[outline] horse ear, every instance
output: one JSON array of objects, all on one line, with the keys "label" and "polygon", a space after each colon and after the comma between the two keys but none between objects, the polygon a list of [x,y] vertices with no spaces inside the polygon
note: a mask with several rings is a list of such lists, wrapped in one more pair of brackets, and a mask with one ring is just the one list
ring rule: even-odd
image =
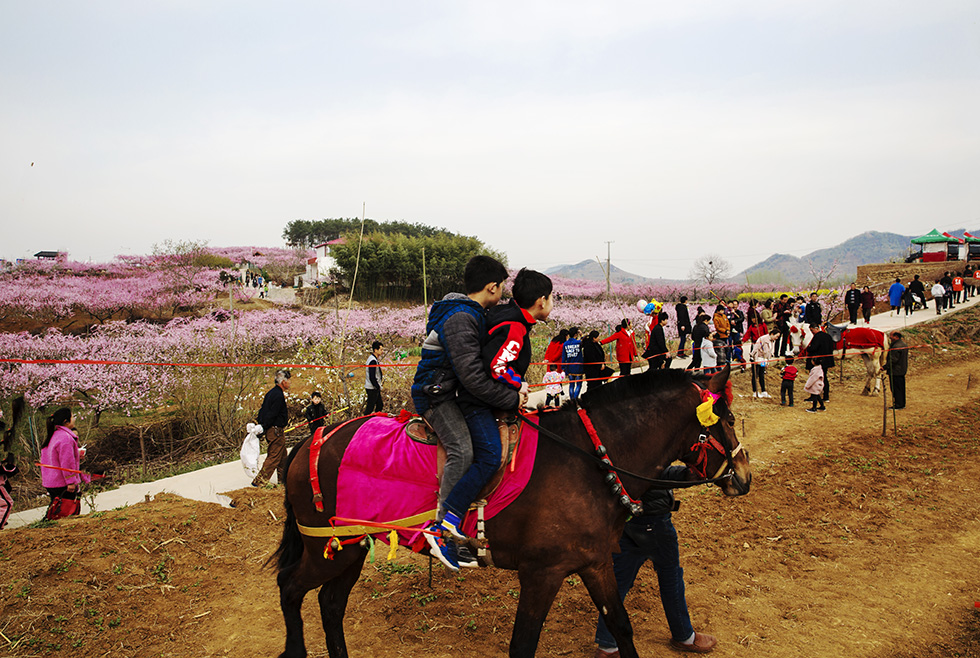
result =
[{"label": "horse ear", "polygon": [[708,390],[713,393],[720,394],[725,390],[731,371],[731,365],[729,363],[720,371],[712,376],[708,384]]}]

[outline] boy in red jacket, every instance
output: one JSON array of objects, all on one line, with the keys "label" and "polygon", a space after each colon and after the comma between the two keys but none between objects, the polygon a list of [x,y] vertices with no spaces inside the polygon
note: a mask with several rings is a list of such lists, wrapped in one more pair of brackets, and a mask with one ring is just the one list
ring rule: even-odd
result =
[{"label": "boy in red jacket", "polygon": [[488,314],[489,338],[483,349],[484,362],[488,367],[491,377],[517,390],[528,390],[524,378],[531,361],[531,344],[529,334],[536,322],[546,320],[549,316],[553,306],[552,295],[552,282],[548,276],[533,270],[521,269],[515,278],[512,290],[513,301],[493,308]]},{"label": "boy in red jacket", "polygon": [[785,365],[782,371],[782,378],[780,394],[781,396],[781,406],[786,406],[788,396],[788,406],[794,407],[794,382],[798,375],[798,370],[794,365],[794,356],[786,357]]}]

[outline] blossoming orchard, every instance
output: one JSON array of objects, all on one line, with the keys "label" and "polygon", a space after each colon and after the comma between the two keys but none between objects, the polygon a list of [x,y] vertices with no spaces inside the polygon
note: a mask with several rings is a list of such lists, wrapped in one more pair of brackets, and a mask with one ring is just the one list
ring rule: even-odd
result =
[{"label": "blossoming orchard", "polygon": [[[386,395],[393,404],[408,404],[408,389],[425,327],[426,308],[421,304],[392,307],[352,303],[343,296],[323,307],[256,305],[254,287],[223,283],[218,266],[195,266],[163,256],[121,258],[109,264],[27,263],[0,272],[0,320],[8,330],[0,335],[0,401],[23,395],[32,409],[69,403],[96,417],[108,411],[129,415],[160,408],[180,408],[186,430],[237,438],[245,424],[252,419],[276,364],[290,364],[309,386],[293,387],[294,404],[314,388],[323,390],[327,404],[357,409],[363,386],[362,365],[368,343],[376,339],[386,344]],[[676,338],[674,304],[681,295],[689,296],[692,311],[701,304],[709,314],[717,297],[729,299],[750,292],[779,296],[771,287],[736,286],[728,283],[711,287],[614,285],[607,295],[605,283],[554,278],[555,305],[549,324],[536,330],[534,361],[541,361],[546,341],[562,327],[577,326],[607,335],[625,317],[639,328],[645,323],[635,304],[640,299],[665,301],[667,338]],[[245,247],[207,250],[228,270],[250,268],[259,271],[276,261],[291,258],[291,251]],[[9,330],[18,318],[30,318],[37,327],[31,332]]]}]

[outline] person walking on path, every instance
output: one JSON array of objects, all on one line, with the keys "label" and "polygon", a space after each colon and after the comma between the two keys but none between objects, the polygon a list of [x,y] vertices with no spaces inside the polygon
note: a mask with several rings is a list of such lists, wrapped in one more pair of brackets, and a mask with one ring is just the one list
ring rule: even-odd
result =
[{"label": "person walking on path", "polygon": [[263,466],[252,482],[252,486],[259,487],[269,482],[273,472],[277,475],[278,485],[284,485],[286,453],[284,431],[288,421],[288,410],[284,393],[289,390],[291,374],[289,370],[280,369],[275,372],[274,386],[266,394],[256,420],[262,427],[268,442],[268,452]]},{"label": "person walking on path", "polygon": [[637,349],[635,344],[634,335],[630,321],[624,318],[621,324],[617,325],[614,333],[599,342],[603,345],[615,340],[616,344],[615,349],[621,377],[630,375],[633,361],[638,355]]},{"label": "person walking on path", "polygon": [[900,332],[895,331],[890,334],[890,346],[885,365],[885,370],[889,377],[893,398],[893,408],[899,410],[904,409],[906,405],[906,377],[908,365],[908,346],[904,341]]},{"label": "person walking on path", "polygon": [[[643,512],[628,521],[619,542],[619,552],[613,554],[613,568],[619,595],[624,602],[643,564],[648,560],[652,562],[657,575],[660,597],[671,635],[670,646],[676,650],[699,653],[709,653],[718,642],[713,636],[695,632],[690,617],[685,594],[685,586],[680,559],[677,532],[672,523],[671,513],[679,508],[680,504],[675,498],[672,490],[651,488],[641,498]],[[620,658],[617,645],[600,614],[596,629],[595,640],[597,647],[595,658]],[[666,480],[683,481],[688,478],[688,467],[675,465],[666,468],[659,477]]]},{"label": "person walking on path", "polygon": [[921,305],[923,309],[926,308],[925,287],[920,279],[920,275],[916,274],[913,279],[909,284],[908,288],[913,296],[914,296],[913,303],[917,302]]},{"label": "person walking on path", "polygon": [[865,324],[870,324],[871,315],[875,305],[875,296],[869,286],[865,286],[862,291],[861,296],[861,306]]},{"label": "person walking on path", "polygon": [[688,308],[686,303],[688,299],[686,296],[681,296],[680,301],[675,306],[675,312],[676,322],[679,339],[679,345],[677,354],[678,358],[684,358],[686,354],[685,351],[685,344],[692,331],[692,326]]},{"label": "person walking on path", "polygon": [[951,278],[952,298],[954,303],[960,303],[962,293],[964,289],[964,283],[963,278],[960,274],[954,273]]},{"label": "person walking on path", "polygon": [[890,315],[891,316],[900,311],[902,306],[902,299],[906,288],[901,283],[900,279],[896,278],[894,283],[889,287],[889,291]]},{"label": "person walking on path", "polygon": [[955,308],[953,304],[952,289],[952,278],[948,270],[940,279],[940,284],[944,287],[943,305],[944,309],[951,309]]},{"label": "person walking on path", "polygon": [[79,446],[72,410],[66,406],[56,410],[47,420],[47,431],[46,438],[41,447],[41,463],[52,468],[41,467],[41,481],[51,500],[45,519],[53,520],[66,516],[79,514],[79,505],[75,504],[68,506],[70,510],[66,513],[57,509],[60,501],[77,501],[80,494],[81,482],[91,482],[90,476],[79,472],[80,462],[85,454],[85,449]]},{"label": "person walking on path", "polygon": [[905,312],[905,316],[911,315],[914,311],[914,306],[915,300],[910,288],[906,286],[903,295],[903,303]]},{"label": "person walking on path", "polygon": [[844,303],[848,311],[850,324],[857,325],[858,319],[858,311],[861,305],[861,294],[853,281],[844,295]]},{"label": "person walking on path", "polygon": [[381,393],[382,389],[383,374],[380,364],[379,359],[383,345],[380,341],[375,340],[372,344],[371,348],[371,352],[367,359],[365,371],[365,383],[366,401],[363,415],[369,415],[383,411],[383,401]]},{"label": "person walking on path", "polygon": [[931,293],[935,302],[936,312],[937,315],[941,315],[944,305],[945,288],[938,279],[931,289]]}]

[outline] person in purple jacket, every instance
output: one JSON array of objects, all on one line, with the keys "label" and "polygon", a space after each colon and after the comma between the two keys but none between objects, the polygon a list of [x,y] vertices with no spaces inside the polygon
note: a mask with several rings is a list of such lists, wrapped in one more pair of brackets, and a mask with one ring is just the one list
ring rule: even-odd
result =
[{"label": "person in purple jacket", "polygon": [[66,406],[55,411],[47,420],[47,435],[41,450],[41,461],[43,465],[41,469],[42,482],[53,503],[57,497],[66,500],[78,500],[81,482],[91,482],[90,475],[79,472],[80,460],[84,457],[85,449],[79,446],[72,410]]}]

